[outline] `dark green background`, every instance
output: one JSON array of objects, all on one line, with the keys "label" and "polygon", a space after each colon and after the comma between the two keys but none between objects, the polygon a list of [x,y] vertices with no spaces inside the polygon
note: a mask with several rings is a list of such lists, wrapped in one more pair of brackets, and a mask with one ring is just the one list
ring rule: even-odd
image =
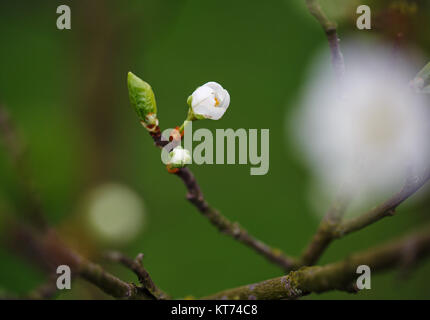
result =
[{"label": "dark green background", "polygon": [[[185,199],[185,189],[180,180],[167,173],[150,138],[139,124],[128,102],[125,73],[130,70],[149,82],[155,90],[161,128],[174,127],[182,122],[187,113],[186,99],[196,87],[208,81],[217,81],[230,91],[231,106],[221,121],[202,121],[195,123],[195,128],[270,128],[270,170],[266,176],[250,176],[248,165],[221,165],[191,166],[209,202],[232,220],[238,221],[254,235],[292,255],[298,255],[310,239],[319,222],[309,206],[308,195],[311,179],[307,168],[300,160],[287,135],[286,120],[289,110],[295,108],[313,55],[327,45],[322,29],[309,14],[301,0],[269,1],[229,0],[209,1],[195,0],[129,1],[1,1],[0,10],[0,99],[8,108],[28,146],[32,169],[41,198],[52,223],[63,227],[77,215],[87,192],[104,181],[116,181],[128,185],[143,197],[147,211],[147,226],[136,241],[122,250],[131,255],[144,252],[146,266],[157,284],[175,297],[190,295],[199,296],[281,275],[280,270],[244,246],[217,232]],[[321,263],[330,262],[413,229],[427,219],[428,211],[423,204],[400,209],[397,215],[334,243],[323,257]],[[372,289],[354,296],[333,292],[308,298],[430,298],[430,266],[428,262],[421,265],[409,278],[401,279],[396,271],[372,277]],[[0,289],[23,293],[43,282],[43,274],[7,249],[0,246]],[[0,209],[14,211],[21,198],[13,168],[0,148]],[[72,13],[72,30],[59,31],[56,27],[56,7],[61,4],[70,4]],[[99,296],[82,282],[77,282],[63,298],[91,298]],[[341,38],[359,34],[351,17],[345,17],[340,26]],[[424,50],[428,47],[428,22],[410,42]],[[110,270],[124,279],[135,281],[134,276],[122,268],[109,266]],[[74,219],[75,236],[79,237],[80,228],[79,219]],[[429,21],[428,6],[423,6],[420,13]],[[359,35],[382,34],[376,31],[362,31]]]}]

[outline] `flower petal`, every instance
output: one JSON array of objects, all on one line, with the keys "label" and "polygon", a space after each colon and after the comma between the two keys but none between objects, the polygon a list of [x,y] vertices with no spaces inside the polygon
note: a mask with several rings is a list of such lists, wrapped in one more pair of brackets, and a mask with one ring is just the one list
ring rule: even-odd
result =
[{"label": "flower petal", "polygon": [[219,84],[215,82],[208,82],[201,86],[196,89],[192,94],[191,107],[194,114],[201,116],[205,118],[216,120],[220,119],[223,115],[228,107],[230,102],[230,97],[228,92]]},{"label": "flower petal", "polygon": [[204,100],[205,100],[210,96],[214,97],[214,90],[207,86],[203,86],[205,85],[199,87],[193,92],[192,97],[192,105],[193,107],[199,104]]},{"label": "flower petal", "polygon": [[226,111],[229,106],[230,102],[230,96],[227,90],[223,89],[225,90],[223,90],[225,95],[224,96],[220,105],[220,107],[224,109],[224,111],[225,109]]}]

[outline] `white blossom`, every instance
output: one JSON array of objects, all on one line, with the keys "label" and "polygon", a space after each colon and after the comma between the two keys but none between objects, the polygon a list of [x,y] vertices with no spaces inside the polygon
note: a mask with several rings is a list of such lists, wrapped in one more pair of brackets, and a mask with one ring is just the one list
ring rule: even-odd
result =
[{"label": "white blossom", "polygon": [[179,168],[183,167],[187,164],[190,164],[192,159],[190,152],[186,149],[185,149],[180,146],[176,146],[170,153],[170,159],[168,165],[173,168]]},{"label": "white blossom", "polygon": [[353,45],[344,49],[346,60],[346,76],[340,83],[333,79],[328,60],[324,59],[325,66],[319,68],[311,77],[313,79],[304,92],[305,96],[295,119],[295,125],[297,141],[319,180],[326,186],[334,189],[343,188],[348,192],[360,192],[364,189],[367,194],[383,193],[403,182],[412,171],[417,176],[430,164],[430,105],[424,100],[424,96],[413,93],[408,84],[416,72],[402,55],[394,64],[391,51],[377,46],[359,47]]},{"label": "white blossom", "polygon": [[221,118],[226,111],[229,106],[230,102],[230,96],[227,90],[226,90],[219,84],[215,82],[209,82],[197,88],[192,94],[189,99],[189,103],[193,113],[198,119],[202,118],[207,119],[217,120]]}]

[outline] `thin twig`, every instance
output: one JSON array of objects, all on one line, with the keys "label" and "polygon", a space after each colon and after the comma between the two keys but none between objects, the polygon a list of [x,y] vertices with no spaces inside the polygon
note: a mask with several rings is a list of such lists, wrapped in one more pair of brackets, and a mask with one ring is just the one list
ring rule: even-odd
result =
[{"label": "thin twig", "polygon": [[41,285],[29,293],[24,297],[24,299],[37,300],[42,300],[53,299],[59,292],[56,283],[56,277],[52,275],[47,282]]},{"label": "thin twig", "polygon": [[[302,254],[300,261],[300,265],[311,265],[315,264],[334,238],[334,231],[343,218],[346,202],[345,204],[345,199],[338,198],[332,205],[322,220],[318,229],[311,241]],[[340,50],[339,41],[337,34],[337,28],[336,24],[328,19],[321,7],[318,0],[306,0],[307,6],[310,12],[320,24],[326,34],[331,52],[332,64],[339,84],[343,78],[345,69],[343,56]]]},{"label": "thin twig", "polygon": [[152,295],[154,299],[159,300],[165,300],[170,299],[169,295],[168,295],[156,286],[149,274],[146,270],[143,265],[143,253],[138,254],[135,260],[131,259],[119,252],[109,252],[106,256],[109,260],[121,263],[126,267],[130,269],[135,273],[144,290],[145,288],[151,296]]},{"label": "thin twig", "polygon": [[152,299],[142,290],[133,284],[125,282],[108,272],[99,265],[92,262],[79,255],[60,240],[54,230],[50,229],[42,233],[37,229],[30,228],[21,224],[17,224],[8,228],[9,235],[6,237],[9,245],[18,250],[26,257],[43,268],[50,274],[56,272],[56,268],[60,265],[66,265],[70,267],[72,274],[72,280],[76,277],[80,277],[93,284],[107,294],[118,299]]},{"label": "thin twig", "polygon": [[321,223],[317,232],[310,243],[304,251],[300,260],[300,265],[312,265],[316,263],[325,250],[333,240],[341,238],[350,233],[364,228],[386,217],[393,216],[397,207],[415,193],[430,180],[430,171],[421,178],[408,179],[400,192],[399,192],[384,202],[367,212],[362,214],[355,218],[342,222],[343,215],[336,215],[333,217],[332,212],[343,212],[344,208],[336,201],[334,207],[329,211]]},{"label": "thin twig", "polygon": [[353,219],[351,219],[342,223],[335,229],[334,236],[336,238],[342,237],[350,233],[361,229],[386,217],[393,216],[397,207],[414,194],[430,180],[430,171],[422,177],[414,180],[408,179],[401,191],[373,209]]},{"label": "thin twig", "polygon": [[[58,266],[64,264],[69,266],[74,274],[83,278],[95,285],[108,294],[116,298],[139,299],[147,299],[148,297],[132,284],[127,283],[108,273],[102,267],[87,260],[66,246],[58,237],[53,229],[49,228],[44,217],[42,207],[37,197],[30,177],[28,164],[26,159],[23,145],[11,120],[4,106],[0,104],[0,138],[2,137],[7,150],[15,166],[20,177],[22,189],[26,195],[26,200],[29,206],[28,223],[31,227],[13,223],[13,225],[8,229],[11,234],[11,237],[5,237],[10,244],[21,249],[22,252],[33,261],[35,261],[50,273],[55,272]],[[29,298],[43,297],[44,292],[34,292]]]},{"label": "thin twig", "polygon": [[223,291],[203,298],[205,299],[294,299],[312,293],[320,293],[335,290],[347,291],[350,292],[355,290],[355,282],[358,276],[356,272],[358,266],[362,265],[366,265],[370,267],[372,273],[383,271],[390,268],[395,268],[402,265],[404,257],[404,248],[413,246],[415,261],[422,259],[430,254],[430,226],[422,231],[383,245],[369,249],[363,252],[357,253],[342,261],[322,266],[303,267],[297,271],[292,271],[288,275],[245,286]]},{"label": "thin twig", "polygon": [[300,264],[304,266],[307,265],[311,265],[315,264],[334,238],[334,233],[339,224],[340,224],[345,212],[346,208],[347,200],[341,197],[338,197],[326,214],[320,224],[317,231],[313,237],[311,241],[304,251],[302,255],[300,260]]},{"label": "thin twig", "polygon": [[53,299],[59,291],[56,286],[56,281],[52,276],[48,282],[41,285],[28,293],[24,294],[6,293],[0,293],[0,300],[44,300]]},{"label": "thin twig", "polygon": [[[76,114],[80,130],[85,140],[85,152],[80,152],[83,158],[81,169],[83,173],[81,177],[85,178],[84,188],[91,188],[96,185],[112,178],[111,173],[116,164],[118,153],[114,152],[112,141],[117,134],[117,130],[115,114],[118,106],[115,102],[119,91],[115,89],[115,81],[118,71],[120,51],[109,49],[114,47],[123,48],[129,44],[128,31],[119,27],[116,22],[114,5],[108,1],[100,0],[93,0],[89,2],[76,2],[75,10],[81,13],[76,18],[76,24],[78,57],[77,63],[81,66],[73,95],[76,106],[73,110]],[[102,92],[109,92],[109,94],[99,94]],[[99,21],[103,21],[102,25]]]},{"label": "thin twig", "polygon": [[3,140],[7,152],[14,166],[19,177],[19,182],[24,193],[27,207],[27,215],[34,225],[41,229],[47,228],[47,224],[43,215],[42,205],[36,193],[34,185],[31,176],[27,157],[26,156],[25,148],[9,115],[4,105],[0,103],[0,140]]},{"label": "thin twig", "polygon": [[184,183],[188,191],[187,195],[187,199],[221,232],[228,235],[251,248],[265,257],[270,261],[280,266],[287,271],[294,269],[296,264],[295,260],[292,258],[287,256],[278,249],[269,246],[249,234],[239,223],[230,221],[218,211],[210,206],[205,200],[196,180],[191,171],[187,168],[181,168],[176,174]]},{"label": "thin twig", "polygon": [[307,7],[311,14],[315,17],[322,27],[327,37],[331,53],[332,60],[332,64],[336,75],[339,80],[343,78],[345,70],[344,59],[342,53],[340,49],[339,40],[337,33],[337,27],[336,23],[329,20],[319,4],[319,0],[306,0]]},{"label": "thin twig", "polygon": [[[199,211],[205,217],[221,232],[248,246],[272,262],[280,266],[286,271],[293,270],[298,265],[295,259],[286,255],[279,249],[271,247],[250,235],[246,229],[242,227],[239,223],[230,221],[218,211],[210,206],[206,201],[196,180],[190,169],[186,168],[181,168],[175,173],[183,182],[188,192],[187,194],[187,198]],[[155,143],[155,145],[161,148],[169,142],[162,140],[160,127],[157,127],[155,131],[150,133]]]},{"label": "thin twig", "polygon": [[104,292],[113,297],[119,299],[143,299],[145,300],[149,298],[137,287],[133,284],[125,282],[113,275],[104,270],[101,266],[93,263],[87,260],[81,260],[78,271],[79,276],[96,286]]}]

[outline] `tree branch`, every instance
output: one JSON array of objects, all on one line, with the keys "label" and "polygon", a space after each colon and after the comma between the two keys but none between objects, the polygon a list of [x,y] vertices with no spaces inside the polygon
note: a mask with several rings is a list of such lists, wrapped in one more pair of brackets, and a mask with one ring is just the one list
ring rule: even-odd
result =
[{"label": "tree branch", "polygon": [[54,230],[50,229],[43,233],[37,230],[19,224],[8,227],[9,235],[6,237],[9,245],[19,250],[25,256],[32,261],[36,263],[50,274],[55,273],[58,266],[63,265],[69,266],[72,272],[72,277],[77,276],[82,278],[96,286],[110,296],[120,299],[152,299],[153,297],[146,294],[142,289],[131,283],[125,282],[104,270],[101,266],[86,259],[71,249],[59,239]]},{"label": "tree branch", "polygon": [[358,266],[363,265],[369,266],[372,272],[379,272],[384,270],[402,265],[405,258],[408,256],[407,251],[413,250],[415,260],[422,259],[430,254],[430,227],[419,232],[400,239],[368,250],[363,252],[354,254],[342,261],[321,266],[304,267],[296,271],[292,271],[288,275],[220,292],[203,298],[205,299],[294,299],[312,293],[320,293],[335,290],[350,291],[355,291],[355,282],[357,278],[356,270]]},{"label": "tree branch", "polygon": [[149,295],[152,295],[153,298],[157,300],[165,300],[170,299],[169,295],[168,295],[156,286],[149,274],[146,270],[143,265],[143,254],[141,253],[133,260],[118,252],[109,252],[106,256],[109,260],[121,263],[126,267],[130,269],[135,273],[143,287],[142,289],[146,289]]},{"label": "tree branch", "polygon": [[0,300],[42,300],[51,299],[55,297],[58,292],[56,285],[56,280],[53,276],[48,279],[50,280],[26,294],[20,294],[8,293],[0,292]]},{"label": "tree branch", "polygon": [[342,53],[340,49],[339,40],[337,33],[337,27],[336,23],[329,20],[323,11],[320,4],[318,0],[306,0],[306,4],[310,12],[316,19],[322,27],[327,37],[330,49],[331,50],[332,64],[336,75],[339,80],[343,78],[345,70],[344,59]]},{"label": "tree branch", "polygon": [[[334,238],[334,232],[343,217],[346,206],[345,199],[338,198],[332,205],[321,222],[316,233],[302,254],[300,261],[300,265],[311,265],[315,264]],[[336,24],[328,19],[321,7],[318,0],[306,0],[307,6],[310,12],[316,19],[319,22],[326,34],[331,51],[332,63],[336,76],[339,82],[343,79],[345,69],[343,56],[340,50],[339,41],[336,28]]]},{"label": "tree branch", "polygon": [[415,180],[408,180],[401,191],[373,209],[353,219],[344,222],[337,226],[332,237],[339,238],[354,231],[357,231],[386,217],[394,215],[396,208],[402,203],[414,194],[430,180],[430,171],[422,177]]},{"label": "tree branch", "polygon": [[[26,214],[30,220],[31,227],[26,226],[12,222],[11,231],[11,238],[6,240],[12,245],[18,247],[23,253],[33,261],[35,261],[50,273],[55,272],[58,266],[64,264],[69,266],[75,274],[85,279],[98,287],[106,293],[116,298],[139,299],[148,299],[153,297],[147,295],[138,287],[133,284],[129,284],[106,272],[102,267],[87,260],[76,253],[60,241],[54,230],[49,228],[43,214],[43,209],[34,189],[23,145],[11,120],[4,106],[0,103],[0,138],[3,138],[6,149],[20,177],[21,186],[26,196],[29,214]],[[43,287],[40,292],[36,291],[32,293],[26,298],[43,298],[45,293],[49,293],[48,287]]]},{"label": "tree branch", "polygon": [[56,277],[52,275],[47,282],[41,285],[34,290],[29,293],[24,299],[36,300],[40,300],[53,299],[58,293],[57,287],[56,284]]},{"label": "tree branch", "polygon": [[0,137],[3,141],[7,152],[12,162],[16,169],[19,178],[19,182],[23,192],[25,195],[25,201],[28,208],[25,212],[28,212],[28,217],[34,225],[41,229],[47,228],[47,224],[43,215],[42,205],[36,193],[33,181],[31,175],[25,148],[9,115],[4,105],[0,103]]},{"label": "tree branch", "polygon": [[407,199],[414,194],[430,180],[430,171],[421,178],[411,179],[407,180],[402,190],[384,202],[367,212],[362,214],[355,218],[342,222],[343,213],[345,209],[346,200],[337,200],[334,205],[325,216],[312,240],[303,253],[300,261],[300,265],[312,265],[316,263],[325,250],[333,240],[341,238],[350,233],[364,228],[386,217],[394,215],[396,208]]},{"label": "tree branch", "polygon": [[346,207],[347,200],[342,198],[338,198],[332,205],[324,217],[319,226],[316,233],[313,237],[311,241],[304,251],[301,257],[300,261],[300,265],[311,265],[315,264],[334,238],[334,234],[336,229],[341,221],[343,217]]},{"label": "tree branch", "polygon": [[79,265],[78,272],[79,276],[96,286],[104,292],[113,297],[119,299],[149,299],[138,287],[133,284],[125,282],[111,274],[105,271],[101,266],[86,260],[81,260]]},{"label": "tree branch", "polygon": [[[297,263],[295,259],[286,255],[279,249],[271,247],[250,235],[247,230],[240,226],[239,223],[230,221],[218,211],[210,206],[206,201],[196,180],[190,169],[186,168],[181,168],[175,173],[183,182],[188,191],[187,198],[199,211],[204,216],[221,232],[246,245],[260,254],[270,261],[278,265],[286,271],[289,271],[296,268]],[[169,141],[163,141],[161,135],[161,131],[158,126],[154,131],[150,133],[155,143],[155,145],[161,148],[166,145]]]}]

